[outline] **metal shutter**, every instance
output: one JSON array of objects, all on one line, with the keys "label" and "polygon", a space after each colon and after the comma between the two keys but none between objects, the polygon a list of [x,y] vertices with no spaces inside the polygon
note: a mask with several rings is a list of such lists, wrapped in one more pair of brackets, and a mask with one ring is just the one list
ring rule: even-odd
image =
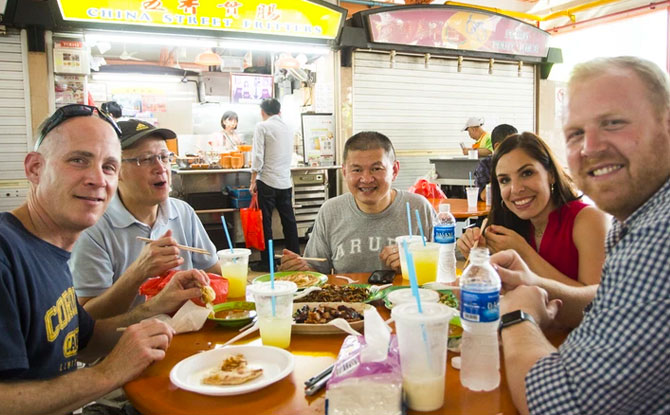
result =
[{"label": "metal shutter", "polygon": [[28,186],[23,167],[23,162],[29,148],[31,131],[27,58],[27,41],[25,31],[7,29],[6,34],[0,35],[0,211],[8,211],[18,206],[24,201]]},{"label": "metal shutter", "polygon": [[535,131],[535,69],[530,65],[524,65],[519,76],[519,66],[512,63],[495,63],[490,75],[488,61],[463,61],[460,73],[455,59],[431,58],[427,68],[423,56],[397,55],[392,69],[389,53],[355,51],[353,63],[353,132],[372,130],[382,132],[391,139],[397,152],[401,167],[394,186],[405,190],[418,178],[430,171],[432,166],[427,159],[441,155],[460,155],[459,142],[473,143],[466,132],[462,131],[466,120],[472,116],[485,117],[484,129],[489,132],[500,123],[512,124],[521,131]]}]

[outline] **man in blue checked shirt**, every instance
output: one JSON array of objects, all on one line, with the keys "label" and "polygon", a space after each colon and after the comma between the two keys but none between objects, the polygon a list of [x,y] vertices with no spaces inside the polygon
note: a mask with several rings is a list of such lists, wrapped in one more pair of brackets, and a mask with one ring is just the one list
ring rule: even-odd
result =
[{"label": "man in blue checked shirt", "polygon": [[[514,402],[521,413],[552,414],[670,414],[670,237],[670,88],[667,75],[651,62],[631,57],[597,59],[575,67],[568,88],[568,99],[564,129],[569,167],[577,184],[599,207],[613,216],[613,223],[606,240],[606,256],[600,286],[572,287],[533,274],[514,251],[503,251],[490,259],[498,269],[507,293],[501,301],[501,331],[508,382]],[[548,342],[540,329],[556,324],[575,328],[558,350]]]}]

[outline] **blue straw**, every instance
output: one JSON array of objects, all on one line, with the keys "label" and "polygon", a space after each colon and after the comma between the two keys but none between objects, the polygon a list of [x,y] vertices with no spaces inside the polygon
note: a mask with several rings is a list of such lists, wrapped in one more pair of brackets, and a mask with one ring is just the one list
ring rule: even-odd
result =
[{"label": "blue straw", "polygon": [[223,229],[224,229],[227,240],[231,253],[234,253],[234,251],[229,232],[226,221],[224,216],[222,214],[221,218]]},{"label": "blue straw", "polygon": [[406,208],[408,224],[408,234],[411,238],[412,234],[411,215],[410,207],[410,203],[408,201],[406,204]]},{"label": "blue straw", "polygon": [[402,242],[404,252],[406,259],[409,276],[412,293],[417,303],[417,308],[419,313],[423,313],[419,294],[418,290],[418,286],[414,264],[412,256],[408,249],[407,243],[404,239]]},{"label": "blue straw", "polygon": [[422,226],[422,221],[421,223],[420,215],[418,209],[415,209],[415,213],[419,229],[423,244],[423,246],[426,246],[426,240]]},{"label": "blue straw", "polygon": [[[406,241],[402,241],[403,248],[406,259],[412,293],[415,298],[417,305],[417,309],[419,313],[423,314],[420,297],[418,290],[418,285],[412,256],[409,251]],[[424,345],[428,367],[432,366],[430,351],[425,324],[421,323],[422,337],[424,341]]]},{"label": "blue straw", "polygon": [[[268,253],[270,273],[271,288],[273,292],[275,288],[274,263],[274,256],[273,241],[271,238],[268,242]],[[273,293],[271,300],[272,308],[272,314],[274,318],[276,315],[276,298]]]}]

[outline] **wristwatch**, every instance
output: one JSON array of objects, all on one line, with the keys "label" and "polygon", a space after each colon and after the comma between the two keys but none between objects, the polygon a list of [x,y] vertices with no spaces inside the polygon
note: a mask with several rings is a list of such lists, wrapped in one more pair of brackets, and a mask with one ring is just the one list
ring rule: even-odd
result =
[{"label": "wristwatch", "polygon": [[534,319],[531,315],[520,310],[516,310],[505,314],[501,317],[498,330],[499,334],[501,333],[504,328],[526,321],[529,321],[536,325],[537,325]]}]

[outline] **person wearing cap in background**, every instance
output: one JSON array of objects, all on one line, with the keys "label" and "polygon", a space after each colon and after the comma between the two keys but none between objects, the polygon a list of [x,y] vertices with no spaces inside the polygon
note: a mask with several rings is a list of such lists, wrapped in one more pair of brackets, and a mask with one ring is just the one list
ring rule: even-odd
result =
[{"label": "person wearing cap in background", "polygon": [[[491,179],[491,168],[492,156],[488,156],[480,159],[476,168],[475,167],[474,176],[475,184],[479,189],[479,199],[485,202],[486,194],[486,185],[490,183]],[[514,127],[508,124],[500,124],[493,129],[491,133],[491,144],[492,142],[493,152],[498,146],[507,136],[518,133],[518,130]]]},{"label": "person wearing cap in background", "polygon": [[[215,246],[211,241],[192,207],[183,201],[169,197],[171,178],[170,163],[175,157],[168,149],[165,140],[175,138],[176,134],[169,129],[157,128],[145,121],[132,119],[118,123],[121,130],[122,163],[120,168],[118,191],[101,219],[92,227],[83,232],[75,246],[69,263],[79,301],[90,314],[97,318],[108,317],[123,313],[143,302],[145,297],[138,295],[139,286],[148,278],[160,275],[171,269],[200,269],[217,274],[221,273]],[[177,243],[210,251],[210,256],[177,249]],[[152,243],[141,242],[137,237],[153,239]]]},{"label": "person wearing cap in background", "polygon": [[463,155],[468,155],[469,150],[476,149],[479,157],[485,157],[491,155],[493,151],[491,140],[491,135],[485,131],[482,127],[484,123],[484,119],[479,117],[470,117],[466,122],[465,126],[463,131],[467,131],[469,135],[475,142],[472,147],[468,147],[462,146]]},{"label": "person wearing cap in background", "polygon": [[[208,284],[207,275],[197,270],[178,272],[158,295],[130,312],[110,319],[94,321],[77,301],[67,263],[73,244],[85,229],[100,219],[116,190],[121,157],[117,126],[111,118],[92,105],[69,104],[58,109],[40,125],[35,148],[25,156],[24,169],[30,186],[25,203],[12,211],[0,213],[0,358],[0,411],[4,414],[68,413],[134,379],[152,363],[163,358],[175,331],[158,319],[146,319],[157,314],[173,312],[188,299],[201,296],[198,284]],[[78,362],[90,362],[104,355],[105,359],[96,365],[76,370]]]}]

